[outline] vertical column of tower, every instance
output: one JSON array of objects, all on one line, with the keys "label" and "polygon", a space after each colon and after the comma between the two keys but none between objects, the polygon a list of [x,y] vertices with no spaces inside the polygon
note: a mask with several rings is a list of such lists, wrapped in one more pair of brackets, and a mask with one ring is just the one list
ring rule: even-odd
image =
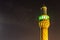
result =
[{"label": "vertical column of tower", "polygon": [[41,40],[48,40],[48,29],[44,28],[42,29],[41,27]]},{"label": "vertical column of tower", "polygon": [[47,7],[45,6],[42,7],[42,13],[44,13],[40,16],[39,17],[39,25],[41,32],[40,30],[41,35],[40,33],[40,39],[43,40],[48,40],[48,29],[50,25],[49,15],[48,17],[47,12]]}]

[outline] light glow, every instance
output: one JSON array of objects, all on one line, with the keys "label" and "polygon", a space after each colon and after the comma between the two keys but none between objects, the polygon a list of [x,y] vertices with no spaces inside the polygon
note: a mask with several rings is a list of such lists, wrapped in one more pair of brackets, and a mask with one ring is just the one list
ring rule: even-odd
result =
[{"label": "light glow", "polygon": [[48,19],[49,19],[49,16],[47,15],[41,15],[40,17],[39,15],[39,20]]}]

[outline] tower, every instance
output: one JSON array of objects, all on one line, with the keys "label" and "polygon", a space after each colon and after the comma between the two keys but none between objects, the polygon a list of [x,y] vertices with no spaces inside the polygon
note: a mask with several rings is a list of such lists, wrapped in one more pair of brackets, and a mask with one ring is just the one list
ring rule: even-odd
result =
[{"label": "tower", "polygon": [[47,7],[46,6],[42,6],[41,11],[42,9],[42,15],[41,15],[38,17],[39,21],[40,33],[40,40],[48,40],[48,29],[50,25],[50,18],[47,14]]}]

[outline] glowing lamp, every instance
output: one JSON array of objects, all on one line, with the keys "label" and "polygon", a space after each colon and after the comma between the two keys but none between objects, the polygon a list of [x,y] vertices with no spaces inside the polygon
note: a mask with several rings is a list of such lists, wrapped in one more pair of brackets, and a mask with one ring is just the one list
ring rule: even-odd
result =
[{"label": "glowing lamp", "polygon": [[41,17],[40,15],[38,19],[41,20],[45,19],[49,19],[49,16],[47,15],[41,15]]}]

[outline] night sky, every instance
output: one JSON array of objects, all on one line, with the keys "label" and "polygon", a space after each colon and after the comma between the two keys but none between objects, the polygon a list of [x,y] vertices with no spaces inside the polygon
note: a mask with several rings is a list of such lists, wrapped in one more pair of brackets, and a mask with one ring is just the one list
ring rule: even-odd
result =
[{"label": "night sky", "polygon": [[7,0],[9,1],[5,0],[0,0],[0,40],[39,40],[39,36],[40,32],[39,34],[40,30],[38,24],[38,16],[41,15],[41,10],[40,9],[43,4],[47,4],[46,5],[48,8],[48,15],[50,16],[51,24],[50,28],[49,29],[49,40],[60,40],[60,28],[59,30],[60,26],[60,1],[58,0],[38,0],[40,1],[36,0],[38,1],[32,0],[21,0],[23,1],[15,0]]}]

